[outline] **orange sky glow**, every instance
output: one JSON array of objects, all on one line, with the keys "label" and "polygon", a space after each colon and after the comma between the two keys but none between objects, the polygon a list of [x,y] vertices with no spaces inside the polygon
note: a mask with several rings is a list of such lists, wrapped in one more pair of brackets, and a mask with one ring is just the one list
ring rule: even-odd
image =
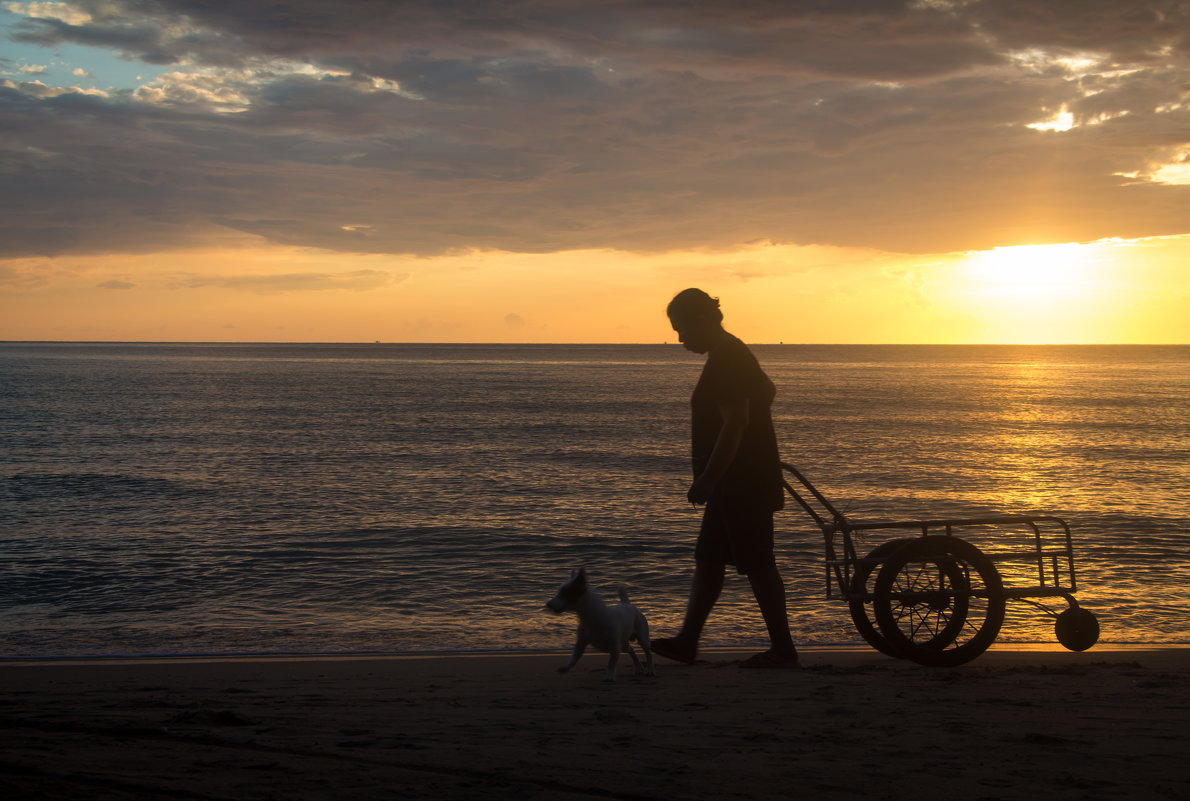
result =
[{"label": "orange sky glow", "polygon": [[722,298],[727,328],[752,343],[1190,343],[1190,9],[1176,3],[917,0],[872,13],[870,4],[721,6],[624,2],[602,8],[567,0],[462,5],[287,2],[227,4],[79,1],[0,4],[0,111],[8,123],[0,147],[0,340],[413,342],[672,342],[663,307],[678,290],[696,285]]}]

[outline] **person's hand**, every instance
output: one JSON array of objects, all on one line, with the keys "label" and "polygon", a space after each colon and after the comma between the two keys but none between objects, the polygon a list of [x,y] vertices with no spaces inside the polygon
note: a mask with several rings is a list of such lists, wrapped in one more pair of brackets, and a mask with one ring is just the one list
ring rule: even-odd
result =
[{"label": "person's hand", "polygon": [[705,504],[712,493],[713,489],[713,484],[700,475],[691,485],[687,494],[687,498],[690,503],[697,505]]}]

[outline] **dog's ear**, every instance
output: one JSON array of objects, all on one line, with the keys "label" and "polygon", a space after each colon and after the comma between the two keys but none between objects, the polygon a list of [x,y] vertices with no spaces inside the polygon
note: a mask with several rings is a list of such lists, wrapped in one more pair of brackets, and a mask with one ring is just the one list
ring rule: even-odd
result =
[{"label": "dog's ear", "polygon": [[579,591],[585,590],[587,581],[585,569],[581,566],[574,577],[574,588]]}]

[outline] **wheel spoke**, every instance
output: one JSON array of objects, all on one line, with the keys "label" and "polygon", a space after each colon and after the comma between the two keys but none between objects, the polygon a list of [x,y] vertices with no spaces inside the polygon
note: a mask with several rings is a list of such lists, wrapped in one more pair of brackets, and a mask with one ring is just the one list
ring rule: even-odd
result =
[{"label": "wheel spoke", "polygon": [[947,536],[929,536],[918,539],[894,553],[881,567],[872,591],[872,611],[888,644],[913,660],[928,664],[960,664],[983,652],[994,639],[1003,620],[1004,602],[1002,583],[994,566],[977,548],[958,538]]},{"label": "wheel spoke", "polygon": [[899,648],[895,648],[877,628],[873,595],[874,585],[878,569],[883,562],[901,548],[914,542],[915,538],[904,538],[887,541],[875,547],[864,559],[857,562],[850,587],[849,611],[858,632],[871,645],[879,651],[895,658],[900,658],[904,655]]}]

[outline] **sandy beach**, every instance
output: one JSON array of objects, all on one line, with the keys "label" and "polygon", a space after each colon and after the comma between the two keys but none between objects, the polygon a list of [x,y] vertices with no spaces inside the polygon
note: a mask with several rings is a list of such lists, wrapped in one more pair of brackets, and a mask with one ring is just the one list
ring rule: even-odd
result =
[{"label": "sandy beach", "polygon": [[1190,649],[1103,649],[1079,652],[1000,648],[959,669],[931,669],[892,660],[867,650],[806,650],[801,671],[741,670],[738,653],[712,651],[703,662],[687,666],[659,660],[657,678],[635,677],[623,659],[617,684],[602,683],[603,656],[591,653],[569,674],[556,673],[564,653],[365,658],[12,662],[0,663],[0,797],[7,799],[243,799],[542,798],[704,799],[809,797],[817,799],[1173,799],[1190,794],[1184,732],[1190,720]]}]

